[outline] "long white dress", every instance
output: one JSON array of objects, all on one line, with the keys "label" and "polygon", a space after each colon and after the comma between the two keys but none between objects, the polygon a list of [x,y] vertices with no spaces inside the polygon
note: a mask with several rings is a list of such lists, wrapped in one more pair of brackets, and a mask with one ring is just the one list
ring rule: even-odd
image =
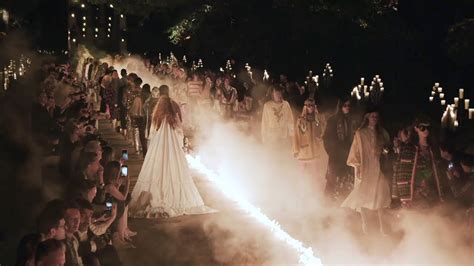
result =
[{"label": "long white dress", "polygon": [[149,147],[136,184],[132,192],[132,201],[130,204],[130,212],[132,216],[139,217],[154,217],[162,215],[173,217],[183,215],[202,214],[216,211],[204,205],[204,203],[192,179],[183,150],[183,136],[181,128],[174,129],[164,120],[157,131],[153,124],[150,129],[150,140]]},{"label": "long white dress", "polygon": [[[380,168],[381,147],[376,144],[376,137],[375,130],[368,128],[363,128],[356,131],[347,161],[347,164],[355,168],[355,172],[354,189],[343,202],[341,206],[360,211],[362,207],[370,210],[376,210],[388,207],[391,201],[389,182],[384,176]],[[384,141],[388,142],[389,137],[387,132],[384,130]]]}]

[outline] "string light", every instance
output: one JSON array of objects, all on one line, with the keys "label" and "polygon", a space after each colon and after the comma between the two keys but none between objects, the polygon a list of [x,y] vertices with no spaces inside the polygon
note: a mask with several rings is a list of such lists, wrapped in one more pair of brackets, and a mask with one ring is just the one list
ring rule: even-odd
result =
[{"label": "string light", "polygon": [[83,30],[85,33],[86,29],[87,28],[82,28],[82,32]]},{"label": "string light", "polygon": [[73,12],[71,15],[72,18],[75,18],[75,14]]},{"label": "string light", "polygon": [[85,8],[85,4],[83,4],[85,3],[81,4],[81,8]]},{"label": "string light", "polygon": [[112,17],[108,17],[108,18],[111,22],[112,18]]},{"label": "string light", "polygon": [[83,24],[84,28],[86,25],[85,21]]},{"label": "string light", "polygon": [[122,14],[120,14],[120,18],[124,18],[124,15]]},{"label": "string light", "polygon": [[97,36],[99,35],[95,34],[95,38],[99,37]]},{"label": "string light", "polygon": [[108,29],[109,33],[111,30],[109,27]]},{"label": "string light", "polygon": [[108,23],[108,26],[111,27],[111,23]]},{"label": "string light", "polygon": [[74,42],[76,42],[76,39],[74,38],[71,40]]},{"label": "string light", "polygon": [[100,30],[97,28],[95,28],[95,32],[98,32]]},{"label": "string light", "polygon": [[84,34],[82,36],[84,39],[86,35]]},{"label": "string light", "polygon": [[108,5],[111,7],[109,8],[114,8],[113,4]]},{"label": "string light", "polygon": [[121,41],[124,42],[126,41],[122,38]]},{"label": "string light", "polygon": [[83,20],[86,20],[86,16],[83,16]]},{"label": "string light", "polygon": [[107,37],[110,38],[110,34],[107,34]]}]

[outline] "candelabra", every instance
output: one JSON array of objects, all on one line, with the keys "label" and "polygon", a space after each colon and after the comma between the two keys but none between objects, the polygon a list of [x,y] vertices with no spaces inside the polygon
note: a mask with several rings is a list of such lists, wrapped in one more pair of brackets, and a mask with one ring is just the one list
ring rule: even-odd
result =
[{"label": "candelabra", "polygon": [[[370,95],[370,98],[373,104],[378,105],[382,100],[382,98],[384,90],[384,85],[379,75],[375,75],[373,79],[369,88],[368,94],[364,90],[364,95],[365,97],[369,97]],[[366,90],[366,87],[363,89]]]}]

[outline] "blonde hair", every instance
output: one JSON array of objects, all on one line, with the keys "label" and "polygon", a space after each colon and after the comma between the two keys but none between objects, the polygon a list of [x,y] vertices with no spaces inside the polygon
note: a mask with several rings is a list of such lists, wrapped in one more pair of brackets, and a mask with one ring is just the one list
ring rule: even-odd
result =
[{"label": "blonde hair", "polygon": [[314,106],[314,112],[315,118],[319,113],[317,107],[315,103],[315,100],[311,98],[307,98],[309,99],[305,100],[301,115],[302,118],[306,118],[308,114],[308,109],[307,105],[311,105]]}]

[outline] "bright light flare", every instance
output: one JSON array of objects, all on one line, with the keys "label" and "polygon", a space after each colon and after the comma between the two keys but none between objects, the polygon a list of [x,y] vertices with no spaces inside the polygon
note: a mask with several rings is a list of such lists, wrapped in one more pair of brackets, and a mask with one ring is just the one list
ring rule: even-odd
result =
[{"label": "bright light flare", "polygon": [[228,196],[233,201],[238,204],[239,207],[254,218],[260,223],[269,229],[275,237],[283,241],[299,254],[299,262],[305,265],[322,265],[321,260],[314,255],[312,248],[306,247],[298,240],[294,238],[281,228],[280,224],[276,221],[271,219],[263,213],[262,213],[260,209],[252,205],[252,204],[242,197],[242,193],[236,191],[235,187],[213,171],[209,169],[200,161],[199,157],[194,157],[188,154],[186,157],[189,164],[192,169],[196,170],[202,174],[222,191],[224,195]]}]

